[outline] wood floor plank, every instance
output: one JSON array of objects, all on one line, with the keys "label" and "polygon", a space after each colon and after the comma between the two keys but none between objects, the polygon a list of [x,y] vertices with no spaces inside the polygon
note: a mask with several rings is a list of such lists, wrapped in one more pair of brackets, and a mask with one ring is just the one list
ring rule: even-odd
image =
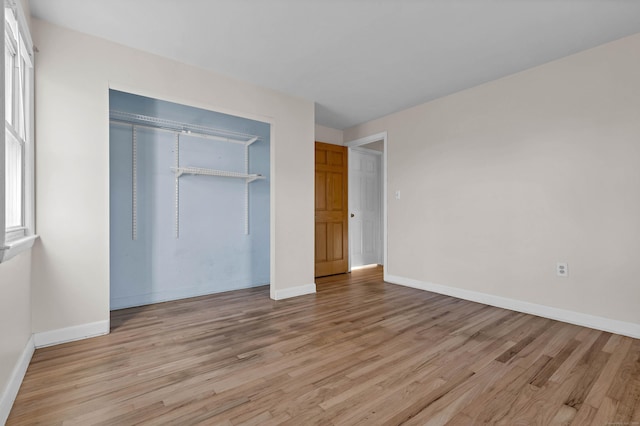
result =
[{"label": "wood floor plank", "polygon": [[567,342],[567,344],[561,351],[557,356],[553,357],[549,363],[538,373],[530,383],[535,386],[542,387],[555,372],[567,359],[573,352],[580,343],[576,340],[572,339]]},{"label": "wood floor plank", "polygon": [[510,418],[509,414],[515,414],[513,408],[521,393],[528,388],[530,380],[551,360],[548,356],[541,356],[538,360],[527,369],[520,374],[492,397],[486,405],[482,406],[477,416],[473,417],[483,422],[495,422],[504,421]]},{"label": "wood floor plank", "polygon": [[599,407],[591,423],[592,426],[600,426],[610,424],[612,424],[618,407],[618,402],[608,397],[605,397]]},{"label": "wood floor plank", "polygon": [[438,400],[428,406],[406,423],[408,425],[442,425],[453,419],[457,414],[473,400],[480,395],[485,392],[506,373],[507,369],[494,360],[492,365],[488,365],[484,368],[476,373],[473,377],[451,391]]},{"label": "wood floor plank", "polygon": [[620,401],[624,398],[625,392],[628,388],[630,382],[637,378],[637,373],[640,362],[640,340],[634,339],[632,342],[631,347],[627,355],[623,360],[620,366],[615,373],[610,386],[607,392],[607,396],[616,401]]},{"label": "wood floor plank", "polygon": [[375,425],[567,424],[582,425],[640,421],[640,340],[625,337],[383,282],[381,267],[317,279],[317,294],[278,301],[270,300],[268,286],[121,310],[112,312],[110,335],[36,350],[6,425],[195,425]]},{"label": "wood floor plank", "polygon": [[576,414],[576,416],[571,420],[571,426],[578,426],[587,425],[591,424],[594,418],[597,413],[597,409],[592,406],[588,404],[583,404],[580,409]]}]

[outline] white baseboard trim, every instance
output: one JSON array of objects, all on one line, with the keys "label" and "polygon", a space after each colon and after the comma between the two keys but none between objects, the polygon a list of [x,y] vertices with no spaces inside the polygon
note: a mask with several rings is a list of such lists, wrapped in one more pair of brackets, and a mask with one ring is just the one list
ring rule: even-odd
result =
[{"label": "white baseboard trim", "polygon": [[640,339],[640,324],[621,321],[547,306],[468,290],[431,283],[393,275],[385,274],[384,280],[390,283],[432,292],[493,306],[525,313],[600,330]]},{"label": "white baseboard trim", "polygon": [[44,347],[97,336],[108,334],[110,329],[110,321],[107,320],[100,321],[74,326],[42,332],[34,333],[33,337],[36,348]]},{"label": "white baseboard trim", "polygon": [[280,300],[293,297],[316,293],[316,283],[308,284],[280,290],[276,290],[271,294],[271,298],[275,300]]},{"label": "white baseboard trim", "polygon": [[16,363],[8,382],[0,396],[0,425],[4,425],[7,420],[14,402],[19,390],[35,349],[34,340],[32,335],[26,344],[24,349]]}]

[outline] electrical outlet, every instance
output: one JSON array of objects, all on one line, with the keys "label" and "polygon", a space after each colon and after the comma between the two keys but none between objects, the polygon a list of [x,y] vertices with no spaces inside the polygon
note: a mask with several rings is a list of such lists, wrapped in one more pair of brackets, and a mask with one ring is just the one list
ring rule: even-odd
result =
[{"label": "electrical outlet", "polygon": [[399,200],[401,198],[401,194],[400,190],[396,190],[395,193],[395,198]]},{"label": "electrical outlet", "polygon": [[562,277],[567,277],[568,275],[568,263],[558,262],[556,265],[556,272],[557,276]]}]

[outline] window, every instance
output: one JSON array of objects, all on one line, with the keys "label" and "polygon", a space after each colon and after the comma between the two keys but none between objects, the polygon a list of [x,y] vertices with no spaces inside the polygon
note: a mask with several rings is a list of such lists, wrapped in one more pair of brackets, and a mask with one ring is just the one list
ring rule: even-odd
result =
[{"label": "window", "polygon": [[[33,234],[33,188],[33,112],[33,54],[31,46],[30,37],[20,5],[18,0],[5,0],[4,5],[4,119],[5,123],[4,146],[4,164],[0,164],[0,169],[4,176],[4,195],[0,205],[4,211],[4,222],[0,230],[4,229],[0,246],[5,249],[4,258],[7,258],[6,251],[11,245]],[[4,257],[0,251],[0,261]]]}]

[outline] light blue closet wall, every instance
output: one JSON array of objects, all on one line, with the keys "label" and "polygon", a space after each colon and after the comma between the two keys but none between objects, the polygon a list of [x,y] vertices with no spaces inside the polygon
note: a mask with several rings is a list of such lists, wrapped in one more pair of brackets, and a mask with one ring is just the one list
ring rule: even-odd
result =
[{"label": "light blue closet wall", "polygon": [[[269,144],[270,124],[116,91],[110,91],[110,109],[201,125],[255,135],[261,138],[249,147],[249,172],[263,175],[267,178],[249,183],[249,235],[245,235],[245,180],[221,177],[183,175],[180,179],[179,210],[179,238],[175,239],[175,175],[170,169],[174,164],[175,135],[161,131],[137,128],[137,240],[132,240],[132,127],[110,123],[110,245],[111,309],[115,309],[268,284],[270,275],[269,234]],[[244,172],[244,146],[195,137],[182,134],[180,138],[180,165]]]}]

